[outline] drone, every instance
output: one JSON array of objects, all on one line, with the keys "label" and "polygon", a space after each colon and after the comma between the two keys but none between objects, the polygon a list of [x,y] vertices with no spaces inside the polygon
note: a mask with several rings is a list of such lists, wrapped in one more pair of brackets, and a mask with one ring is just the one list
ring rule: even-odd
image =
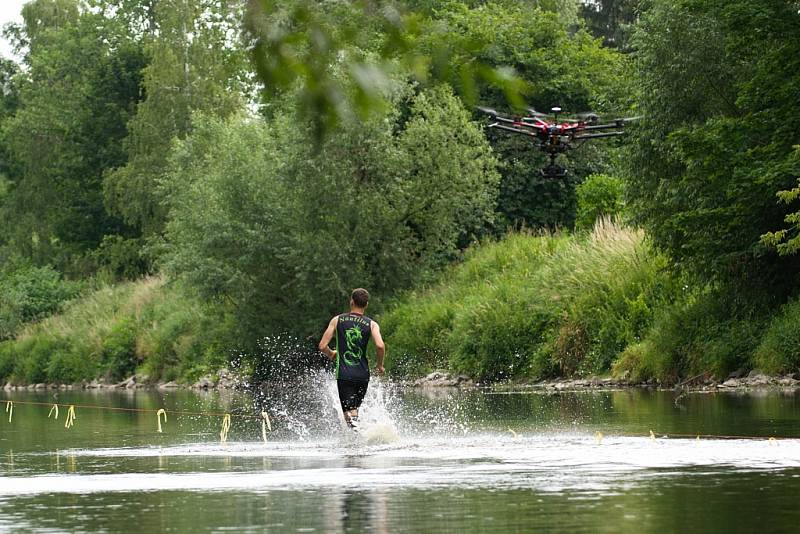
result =
[{"label": "drone", "polygon": [[[589,139],[612,137],[623,135],[623,129],[626,123],[637,119],[637,117],[615,119],[601,123],[598,115],[592,112],[579,114],[559,120],[559,116],[562,112],[561,107],[552,107],[550,115],[529,108],[527,116],[507,117],[490,108],[477,108],[490,116],[493,121],[487,126],[529,136],[535,140],[539,149],[549,156],[550,165],[540,170],[541,175],[548,177],[564,177],[568,171],[554,162],[560,154],[580,147]],[[549,120],[551,114],[553,119]]]}]

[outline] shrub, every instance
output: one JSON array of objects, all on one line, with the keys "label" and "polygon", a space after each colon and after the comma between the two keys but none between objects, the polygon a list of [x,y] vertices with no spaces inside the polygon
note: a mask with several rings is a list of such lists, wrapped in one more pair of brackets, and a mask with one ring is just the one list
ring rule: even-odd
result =
[{"label": "shrub", "polygon": [[450,368],[485,380],[608,372],[615,358],[630,344],[640,341],[653,321],[654,311],[673,301],[678,288],[665,269],[666,260],[650,248],[641,232],[622,228],[603,219],[591,234],[578,236],[514,234],[497,243],[488,243],[471,251],[463,263],[448,271],[439,284],[429,289],[408,294],[394,305],[381,319],[392,345],[402,347],[402,363],[391,369],[395,372],[417,374],[446,359]]},{"label": "shrub", "polygon": [[53,383],[76,383],[85,380],[90,380],[96,377],[100,373],[100,369],[92,355],[86,353],[79,347],[65,343],[59,350],[51,354],[46,369],[46,374],[48,382]]},{"label": "shrub", "polygon": [[91,264],[92,270],[98,271],[102,276],[110,281],[130,280],[139,277],[148,271],[149,264],[142,254],[143,243],[141,239],[127,239],[117,235],[106,235],[98,247],[89,253],[87,259]]},{"label": "shrub", "polygon": [[12,270],[0,271],[0,340],[13,337],[23,324],[41,319],[60,310],[65,302],[77,296],[82,290],[82,284],[62,280],[60,273],[49,267],[35,267],[28,265],[21,265]]},{"label": "shrub", "polygon": [[111,329],[104,338],[102,344],[101,364],[108,378],[118,381],[134,372],[136,365],[135,355],[136,347],[137,324],[134,319],[129,316],[123,318],[113,325]]},{"label": "shrub", "polygon": [[618,372],[628,369],[639,374],[640,379],[652,377],[672,384],[680,379],[704,373],[723,378],[733,370],[751,368],[751,358],[766,324],[771,306],[757,295],[743,295],[732,289],[703,288],[689,292],[676,301],[672,306],[667,306],[659,311],[642,344],[624,354],[623,361],[614,370]]},{"label": "shrub", "polygon": [[231,321],[224,307],[215,303],[206,304],[180,286],[166,284],[162,277],[153,277],[137,281],[102,287],[65,307],[63,312],[26,328],[14,339],[0,344],[0,378],[10,378],[27,383],[44,381],[68,383],[102,377],[119,381],[139,369],[154,379],[192,379],[225,365],[231,348],[237,340],[236,323]]},{"label": "shrub", "polygon": [[19,358],[15,361],[14,377],[26,383],[39,383],[47,381],[47,368],[49,361],[51,355],[63,349],[63,347],[56,338],[46,335],[28,339],[15,349]]},{"label": "shrub", "polygon": [[16,356],[13,342],[7,341],[5,342],[0,342],[0,380],[8,380],[13,374]]},{"label": "shrub", "polygon": [[603,174],[592,174],[576,187],[577,205],[575,228],[580,231],[591,231],[598,219],[604,217],[612,217],[621,214],[624,206],[623,197],[623,183],[621,179]]},{"label": "shrub", "polygon": [[794,372],[800,370],[800,300],[795,300],[781,307],[779,312],[771,321],[755,352],[754,359],[755,364],[758,368],[771,373]]}]

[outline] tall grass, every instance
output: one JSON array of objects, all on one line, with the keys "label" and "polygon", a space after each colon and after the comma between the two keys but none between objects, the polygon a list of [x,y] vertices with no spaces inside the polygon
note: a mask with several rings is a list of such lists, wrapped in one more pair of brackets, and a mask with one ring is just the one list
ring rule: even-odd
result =
[{"label": "tall grass", "polygon": [[166,284],[163,277],[158,276],[101,288],[69,304],[62,313],[26,327],[15,339],[0,343],[0,378],[23,383],[49,382],[70,383],[101,377],[111,380],[119,380],[135,372],[146,374],[154,379],[191,379],[224,365],[227,360],[225,347],[226,335],[230,329],[221,310],[202,302],[180,286]]},{"label": "tall grass", "polygon": [[796,372],[800,369],[800,300],[794,300],[783,306],[771,321],[755,351],[754,358],[755,366],[769,373]]},{"label": "tall grass", "polygon": [[556,375],[581,375],[608,372],[614,358],[630,344],[639,341],[652,322],[655,310],[672,301],[677,293],[676,285],[666,270],[666,261],[647,244],[642,232],[623,227],[606,219],[600,220],[591,235],[574,237],[558,234],[515,233],[500,241],[476,247],[462,263],[450,269],[437,285],[407,294],[380,319],[393,346],[389,366],[397,373],[420,374],[437,367],[445,367],[487,380],[524,377],[537,378]]},{"label": "tall grass", "polygon": [[728,289],[702,288],[687,289],[674,303],[659,310],[650,328],[640,343],[629,346],[614,365],[614,373],[619,374],[628,373],[632,379],[655,378],[663,382],[673,383],[682,378],[698,375],[721,378],[738,369],[745,370],[753,368],[754,351],[775,309],[755,298],[744,298]]}]

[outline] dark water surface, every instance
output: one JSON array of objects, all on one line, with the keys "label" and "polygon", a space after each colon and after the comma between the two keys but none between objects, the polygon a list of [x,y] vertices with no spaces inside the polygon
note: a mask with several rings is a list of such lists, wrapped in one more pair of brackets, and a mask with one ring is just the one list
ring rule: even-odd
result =
[{"label": "dark water surface", "polygon": [[[675,403],[673,392],[629,391],[562,393],[403,390],[374,382],[366,403],[359,437],[343,430],[336,415],[332,382],[320,374],[293,388],[270,390],[264,395],[173,392],[64,391],[6,392],[0,398],[0,530],[20,532],[214,531],[335,532],[519,532],[540,531],[611,532],[795,532],[800,526],[800,396],[787,392],[692,394]],[[64,429],[65,408],[61,407],[58,420],[48,419],[49,406],[25,402],[76,404],[75,426]],[[222,416],[182,415],[177,411],[232,413],[228,443],[220,443]],[[264,444],[258,413],[269,411],[273,428]],[[163,407],[168,417],[158,434],[155,411]],[[711,435],[757,437],[765,439],[709,439]],[[109,411],[89,406],[132,408],[145,411]],[[15,401],[11,423],[5,410],[7,400]]]}]

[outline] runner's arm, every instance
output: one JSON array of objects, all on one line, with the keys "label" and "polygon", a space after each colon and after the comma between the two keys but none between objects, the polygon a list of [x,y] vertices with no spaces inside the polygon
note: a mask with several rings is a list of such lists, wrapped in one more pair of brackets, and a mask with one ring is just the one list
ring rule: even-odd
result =
[{"label": "runner's arm", "polygon": [[375,344],[377,356],[376,367],[377,373],[381,375],[385,372],[383,367],[385,352],[385,345],[381,335],[380,329],[378,323],[372,320],[371,327],[371,333]]},{"label": "runner's arm", "polygon": [[329,348],[329,344],[334,334],[338,317],[339,316],[334,316],[331,320],[326,330],[325,331],[319,344],[319,350],[325,354],[329,359],[334,360],[336,356],[336,351]]}]

